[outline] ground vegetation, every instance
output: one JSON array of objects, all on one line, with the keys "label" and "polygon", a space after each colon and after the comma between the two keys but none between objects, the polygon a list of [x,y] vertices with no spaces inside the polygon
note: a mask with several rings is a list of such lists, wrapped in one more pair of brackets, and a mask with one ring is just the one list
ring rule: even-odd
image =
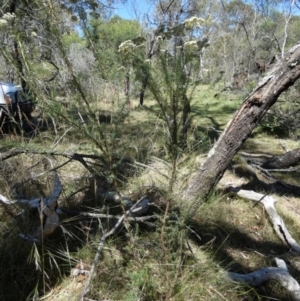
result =
[{"label": "ground vegetation", "polygon": [[117,1],[11,1],[0,1],[0,79],[20,85],[27,97],[34,101],[36,108],[31,118],[13,119],[1,125],[0,150],[0,242],[1,282],[0,295],[3,300],[283,300],[299,300],[300,291],[299,240],[299,103],[300,51],[298,30],[299,20],[299,1],[152,1],[152,6],[140,20],[127,20],[113,14]]}]

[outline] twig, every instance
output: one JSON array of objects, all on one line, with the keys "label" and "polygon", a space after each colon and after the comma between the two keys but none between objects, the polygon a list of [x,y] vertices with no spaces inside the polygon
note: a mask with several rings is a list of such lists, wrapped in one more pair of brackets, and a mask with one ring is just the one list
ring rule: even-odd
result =
[{"label": "twig", "polygon": [[[101,218],[114,219],[118,219],[122,217],[119,215],[114,215],[98,213],[89,212],[85,212],[73,210],[69,210],[68,208],[62,207],[58,207],[57,210],[60,214],[60,212],[68,214],[69,213],[73,214],[74,213],[80,216],[95,218]],[[136,217],[128,216],[127,218],[128,220],[133,221],[145,221],[150,219],[157,218],[157,216],[155,215],[151,215],[149,216]]]},{"label": "twig", "polygon": [[113,235],[122,223],[123,222],[126,215],[130,214],[143,198],[137,202],[128,210],[122,215],[112,229],[108,232],[103,235],[100,240],[95,257],[92,265],[91,268],[87,282],[86,282],[81,294],[80,293],[79,301],[83,301],[85,296],[89,291],[90,282],[91,282],[93,276],[103,248],[106,240],[109,236]]},{"label": "twig", "polygon": [[73,129],[73,126],[70,127],[70,128],[66,130],[63,134],[56,142],[51,149],[53,150],[59,143],[69,131]]},{"label": "twig", "polygon": [[95,271],[95,269],[99,260],[100,255],[104,246],[106,240],[110,235],[114,234],[114,233],[121,224],[123,222],[125,215],[122,215],[119,219],[117,223],[115,225],[109,232],[104,234],[101,239],[99,243],[95,257],[89,274],[89,277],[80,296],[79,301],[80,301],[84,300],[84,296],[89,292],[89,286]]},{"label": "twig", "polygon": [[263,195],[262,196],[256,203],[253,203],[255,204],[251,207],[254,208],[256,205],[257,207],[257,204],[261,203],[261,201],[269,194],[265,194]]},{"label": "twig", "polygon": [[224,300],[227,300],[223,295],[210,285],[209,288],[213,291],[220,297]]}]

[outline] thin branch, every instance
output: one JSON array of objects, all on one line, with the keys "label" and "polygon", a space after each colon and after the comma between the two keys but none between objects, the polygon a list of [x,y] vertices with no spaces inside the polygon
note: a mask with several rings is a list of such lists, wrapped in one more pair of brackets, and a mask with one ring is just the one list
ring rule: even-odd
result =
[{"label": "thin branch", "polygon": [[[64,207],[58,207],[57,210],[60,215],[60,213],[71,214],[75,214],[79,217],[81,216],[85,217],[96,218],[117,219],[119,219],[122,217],[119,215],[114,215],[99,213],[87,212],[72,210],[69,209]],[[129,216],[126,218],[130,221],[145,221],[151,219],[157,218],[157,216],[155,215],[149,215],[151,216],[147,216],[137,217]],[[141,210],[143,208],[136,208]]]},{"label": "thin branch", "polygon": [[[268,173],[273,172],[293,172],[298,171],[300,170],[300,166],[296,167],[283,169],[269,169],[267,170],[260,167],[259,169],[260,169],[266,172],[267,171]],[[257,165],[256,167],[258,167]]]},{"label": "thin branch", "polygon": [[128,210],[122,215],[112,229],[108,232],[104,234],[100,240],[95,257],[92,265],[91,268],[87,282],[86,282],[81,294],[80,293],[79,301],[83,301],[85,296],[89,291],[89,289],[90,283],[92,279],[98,262],[103,248],[106,240],[109,236],[113,235],[115,232],[123,222],[126,216],[127,219],[127,217],[143,199],[142,197],[138,202],[137,202]]}]

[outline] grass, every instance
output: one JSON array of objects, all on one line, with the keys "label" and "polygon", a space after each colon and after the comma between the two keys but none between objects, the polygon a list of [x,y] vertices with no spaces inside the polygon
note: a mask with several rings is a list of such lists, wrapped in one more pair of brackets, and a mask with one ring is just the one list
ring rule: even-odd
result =
[{"label": "grass", "polygon": [[[188,218],[184,218],[187,205],[180,200],[187,180],[203,160],[205,155],[233,115],[242,100],[231,94],[215,96],[216,92],[207,86],[200,86],[192,103],[191,126],[187,151],[178,159],[174,189],[170,192],[169,185],[173,168],[164,146],[166,130],[156,103],[147,97],[144,108],[140,108],[136,99],[131,102],[131,111],[120,123],[104,122],[99,124],[87,123],[87,130],[79,131],[70,127],[64,118],[52,120],[49,116],[35,136],[22,131],[17,134],[3,133],[2,138],[3,150],[17,144],[32,148],[54,150],[62,152],[102,153],[86,135],[87,131],[101,140],[100,130],[105,133],[106,140],[98,142],[117,157],[131,159],[130,165],[124,165],[121,160],[105,169],[104,165],[97,166],[95,161],[89,163],[97,173],[97,178],[91,178],[91,174],[78,162],[74,161],[60,168],[59,173],[63,186],[63,192],[60,198],[60,205],[85,210],[96,209],[104,213],[123,213],[119,205],[106,202],[98,196],[97,191],[104,187],[112,187],[115,181],[111,174],[123,175],[117,179],[117,188],[134,201],[146,194],[152,204],[148,212],[158,217],[146,223],[130,223],[118,230],[106,243],[90,287],[89,298],[96,300],[205,300],[286,300],[290,300],[285,291],[269,282],[255,289],[226,281],[224,271],[247,273],[266,266],[274,266],[274,256],[286,256],[292,266],[291,274],[299,280],[297,261],[286,255],[288,248],[283,246],[272,229],[262,208],[223,192],[218,186],[210,199]],[[84,219],[62,216],[61,227],[44,244],[34,245],[19,238],[18,233],[31,230],[37,215],[29,212],[22,218],[15,215],[23,209],[16,205],[7,207],[1,206],[1,228],[0,261],[1,277],[0,296],[6,300],[32,300],[34,295],[40,300],[77,300],[86,280],[100,239],[105,229],[110,229],[115,221]],[[10,198],[10,187],[17,182],[28,179],[28,174],[36,175],[49,168],[43,162],[44,155],[23,155],[1,162],[0,193]],[[299,196],[285,194],[279,197],[278,208],[294,238],[299,242]],[[249,152],[279,154],[284,152],[276,138],[258,130],[243,146],[243,150]],[[29,196],[47,194],[52,189],[51,174],[24,185],[22,192]],[[241,179],[229,169],[221,180],[237,184]],[[50,157],[57,167],[68,160],[61,156]],[[297,186],[297,176],[289,174],[281,176],[284,181],[291,181]],[[284,143],[293,150],[299,142],[285,139]],[[83,266],[83,272],[71,278],[72,270]],[[105,101],[105,110],[112,111],[113,104]],[[72,111],[75,117],[76,110],[72,108],[59,108]],[[115,106],[113,118],[119,118]],[[167,210],[167,219],[162,218]]]}]

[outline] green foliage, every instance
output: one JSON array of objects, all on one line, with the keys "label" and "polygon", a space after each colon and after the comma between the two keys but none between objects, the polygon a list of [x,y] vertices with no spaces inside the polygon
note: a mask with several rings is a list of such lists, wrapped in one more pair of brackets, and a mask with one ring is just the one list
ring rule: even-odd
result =
[{"label": "green foliage", "polygon": [[[55,166],[62,175],[64,190],[59,204],[104,213],[123,212],[118,204],[113,204],[97,196],[100,189],[111,189],[120,194],[124,191],[134,199],[146,194],[151,196],[150,214],[154,214],[157,220],[145,223],[129,222],[106,244],[92,283],[89,297],[93,299],[136,300],[241,300],[256,300],[262,298],[258,292],[225,283],[220,270],[251,270],[270,264],[270,249],[284,253],[259,207],[216,193],[196,212],[182,221],[182,213],[186,212],[187,204],[181,204],[182,191],[190,174],[196,169],[195,156],[207,152],[229,120],[241,100],[230,92],[214,98],[215,92],[210,87],[198,86],[200,67],[209,67],[207,79],[224,79],[222,71],[229,77],[239,68],[239,62],[249,62],[249,57],[267,56],[275,50],[274,39],[282,30],[274,17],[258,19],[257,24],[252,24],[255,7],[237,0],[229,4],[230,15],[219,15],[218,2],[196,2],[204,11],[217,12],[217,17],[204,24],[201,18],[191,18],[176,25],[172,24],[181,8],[180,0],[176,2],[170,13],[171,19],[164,15],[165,23],[156,30],[153,41],[137,21],[124,20],[119,17],[108,19],[96,1],[64,1],[68,11],[61,8],[57,2],[19,1],[16,20],[1,28],[3,77],[25,80],[37,99],[37,110],[32,120],[23,120],[12,135],[1,131],[2,144],[7,143],[7,148],[25,147],[27,151],[42,152],[41,156],[32,155],[1,163],[0,192],[9,195],[9,188],[15,183],[32,176],[37,183],[43,181],[35,176],[50,169],[42,164],[45,155],[55,157]],[[90,267],[93,261],[100,237],[114,226],[114,219],[103,220],[83,218],[65,218],[54,236],[41,245],[33,246],[18,237],[18,232],[34,230],[31,213],[27,212],[23,219],[19,219],[20,207],[1,208],[1,244],[0,249],[2,284],[0,295],[9,300],[37,299],[39,295],[51,292],[57,283],[86,281],[84,273],[75,279],[69,277],[71,268],[83,263]],[[283,124],[290,134],[298,129],[297,89],[285,104],[272,114],[266,124],[275,132]],[[151,94],[144,108],[139,108],[136,98],[128,103],[122,91],[124,75],[141,87],[144,83]],[[288,41],[290,45],[296,38],[299,19],[294,17]],[[72,27],[81,20],[85,36],[81,37]],[[76,162],[74,158],[83,152],[89,156]],[[163,1],[158,11],[166,10],[170,2]],[[77,297],[80,292],[72,287],[67,291]],[[247,37],[243,25],[255,33]],[[273,287],[264,295],[276,294]],[[253,80],[249,85],[249,90],[256,85]],[[18,50],[17,61],[12,50]],[[211,46],[208,52],[207,45],[208,36]],[[43,165],[37,173],[35,166]],[[155,47],[148,52],[152,41]],[[257,247],[263,256],[255,253]],[[59,300],[50,295],[49,300]],[[235,177],[227,182],[235,183]],[[231,26],[238,21],[240,26]]]},{"label": "green foliage", "polygon": [[[189,40],[184,42],[184,33],[199,26],[203,20],[193,17],[182,24],[169,28],[163,27],[157,31],[151,43],[155,47],[151,51],[156,53],[155,57],[148,59],[142,44],[136,44],[130,40],[122,43],[119,47],[119,52],[127,67],[131,63],[136,73],[136,80],[140,81],[142,86],[146,87],[151,91],[159,106],[161,116],[165,123],[168,132],[166,142],[169,154],[174,162],[176,161],[182,149],[186,148],[187,140],[188,116],[190,112],[190,103],[192,98],[192,94],[198,82],[197,78],[199,69],[199,63],[197,59],[202,48],[199,45],[197,40]],[[177,40],[175,44],[170,41]],[[162,41],[166,38],[166,42]]]},{"label": "green foliage", "polygon": [[62,38],[64,43],[66,46],[67,47],[73,43],[83,44],[81,45],[85,46],[86,42],[86,40],[84,38],[80,37],[78,33],[76,32],[70,32],[72,33],[68,33],[64,34]]},{"label": "green foliage", "polygon": [[278,100],[273,106],[266,114],[263,118],[260,123],[262,130],[269,134],[277,136],[283,138],[298,139],[300,132],[300,124],[299,120],[300,114],[299,93],[300,89],[300,83],[298,80],[294,86],[289,89],[288,91],[284,92]]},{"label": "green foliage", "polygon": [[85,32],[88,41],[90,41],[88,47],[91,48],[96,49],[96,55],[98,63],[102,65],[100,70],[105,70],[105,74],[103,74],[105,77],[112,80],[117,79],[121,79],[119,70],[120,66],[120,56],[118,56],[118,48],[121,43],[125,40],[129,40],[134,38],[140,35],[142,31],[140,24],[136,21],[128,20],[123,19],[117,16],[116,16],[108,20],[94,19],[90,20]]}]

